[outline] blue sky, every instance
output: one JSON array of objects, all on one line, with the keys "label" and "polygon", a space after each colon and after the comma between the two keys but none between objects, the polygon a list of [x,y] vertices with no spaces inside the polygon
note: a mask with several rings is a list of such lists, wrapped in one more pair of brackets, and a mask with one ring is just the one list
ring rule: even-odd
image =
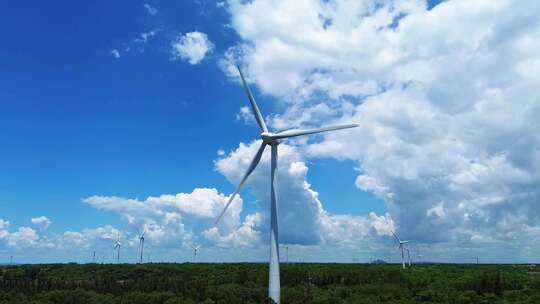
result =
[{"label": "blue sky", "polygon": [[[61,231],[108,223],[119,223],[119,219],[84,205],[80,199],[96,194],[143,198],[164,193],[186,192],[200,185],[232,191],[234,187],[213,169],[218,149],[232,150],[239,142],[258,138],[257,130],[236,120],[235,113],[248,102],[241,87],[227,80],[216,63],[221,53],[238,39],[233,31],[223,28],[229,17],[210,2],[205,5],[196,2],[164,3],[155,16],[149,15],[142,3],[105,1],[81,5],[66,1],[52,4],[29,5],[22,2],[9,7],[2,17],[2,27],[9,28],[8,47],[2,51],[3,78],[7,80],[7,89],[2,92],[2,127],[9,131],[1,136],[6,148],[2,152],[4,174],[0,175],[4,200],[1,211],[15,225],[25,225],[35,215],[45,215],[55,220],[51,230]],[[313,163],[311,180],[324,197],[337,198],[341,203],[329,209],[365,213],[373,208],[384,213],[383,204],[367,193],[363,193],[354,187],[354,172],[349,165],[330,160]],[[216,44],[215,54],[196,66],[180,61],[171,61],[165,37],[159,37],[144,44],[133,42],[141,33],[161,28],[166,36],[197,30],[206,32]],[[134,49],[117,59],[110,55],[110,50],[129,46]],[[270,114],[274,109],[264,96],[258,98],[265,113]],[[349,179],[347,183],[333,183],[335,174]]]},{"label": "blue sky", "polygon": [[[500,131],[490,126],[490,119],[504,114],[473,110],[488,108],[481,97],[496,90],[502,100],[528,91],[486,68],[489,64],[466,55],[482,51],[503,58],[507,49],[491,41],[505,41],[505,28],[517,27],[516,37],[534,37],[534,31],[512,24],[486,22],[484,16],[513,16],[505,7],[490,8],[475,0],[474,10],[466,11],[459,1],[440,5],[438,1],[363,1],[364,6],[341,0],[328,7],[316,1],[302,1],[280,13],[281,4],[260,17],[255,7],[265,7],[267,1],[202,1],[111,1],[35,3],[24,1],[9,4],[0,14],[0,25],[4,30],[4,45],[0,50],[0,129],[0,186],[0,219],[10,222],[0,250],[5,254],[30,248],[75,248],[67,231],[81,233],[77,240],[84,249],[103,248],[110,237],[87,231],[101,227],[123,230],[127,248],[132,247],[133,231],[143,226],[154,231],[156,254],[166,260],[175,244],[187,260],[190,243],[201,243],[208,248],[207,260],[217,259],[216,250],[232,239],[237,243],[230,250],[253,250],[254,259],[264,259],[265,254],[257,251],[265,243],[265,188],[257,179],[243,193],[238,219],[231,215],[231,226],[219,227],[216,238],[203,211],[184,210],[180,202],[163,198],[164,204],[180,204],[176,214],[168,208],[152,210],[160,214],[171,212],[182,218],[171,224],[162,218],[146,218],[131,211],[133,200],[153,209],[147,197],[184,193],[195,201],[197,187],[217,190],[207,200],[220,207],[221,197],[231,194],[245,167],[238,161],[251,158],[252,141],[259,137],[256,126],[240,117],[248,101],[235,75],[229,69],[233,57],[246,71],[262,111],[272,127],[303,127],[338,122],[365,122],[357,132],[315,137],[306,142],[286,142],[292,153],[284,161],[284,181],[303,189],[302,199],[283,189],[283,205],[289,198],[299,204],[282,227],[296,230],[295,221],[323,236],[303,239],[284,231],[283,243],[317,247],[313,260],[343,261],[363,247],[362,259],[392,250],[391,229],[418,241],[417,251],[434,250],[433,259],[445,259],[444,251],[458,244],[487,252],[505,240],[487,237],[496,232],[505,235],[524,229],[537,238],[538,216],[527,217],[527,227],[502,229],[495,219],[514,205],[535,206],[535,168],[528,170],[519,164],[532,153],[503,149],[488,140],[511,134],[524,134],[528,125],[510,124]],[[469,78],[486,86],[457,90],[446,82],[464,71],[468,65],[478,67]],[[312,30],[308,18],[293,14],[297,8],[332,21],[329,29]],[[489,256],[492,261],[526,260],[529,253],[515,251]],[[197,58],[181,41],[196,32],[195,51],[206,48]],[[243,226],[260,222],[261,233],[246,236]],[[346,256],[328,257],[326,251],[337,243]],[[32,227],[31,241],[21,241],[20,227]],[[490,198],[487,184],[497,185],[506,191]],[[447,149],[445,127],[459,144]],[[360,228],[347,231],[351,240],[338,240],[347,224]],[[30,219],[46,216],[52,224],[41,227]],[[304,207],[314,211],[313,221],[301,220]],[[350,38],[338,51],[327,41],[339,41],[344,37]],[[522,115],[535,110],[538,102],[522,100],[529,107]],[[468,251],[454,251],[454,261],[466,258]],[[345,15],[348,5],[358,10],[358,15]],[[161,239],[161,232],[174,231],[174,237]],[[39,262],[38,256],[24,255],[25,260]],[[465,131],[472,125],[480,132],[473,135]],[[498,29],[488,37],[484,28]],[[467,21],[459,28],[452,19]],[[521,83],[535,83],[536,79],[522,79]],[[531,148],[537,147],[534,138],[529,140]],[[524,216],[521,212],[504,223]],[[467,227],[458,231],[453,226]],[[454,39],[453,32],[462,33]]]}]

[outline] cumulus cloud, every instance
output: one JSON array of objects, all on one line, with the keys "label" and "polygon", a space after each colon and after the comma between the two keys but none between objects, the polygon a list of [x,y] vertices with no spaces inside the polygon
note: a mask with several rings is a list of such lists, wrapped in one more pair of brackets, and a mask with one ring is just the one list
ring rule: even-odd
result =
[{"label": "cumulus cloud", "polygon": [[[481,239],[489,239],[500,247],[507,240],[525,246],[533,239],[538,239],[540,186],[540,141],[535,130],[539,129],[540,98],[537,92],[539,84],[540,19],[535,14],[535,4],[516,1],[446,1],[429,10],[424,0],[353,1],[349,0],[276,2],[267,0],[242,1],[230,0],[227,5],[233,28],[243,40],[226,54],[224,62],[238,61],[263,93],[278,97],[289,104],[288,109],[270,119],[271,125],[277,128],[323,122],[358,122],[361,126],[355,130],[325,135],[322,142],[310,143],[305,148],[310,157],[337,157],[355,160],[360,172],[355,184],[362,190],[371,191],[386,202],[391,217],[404,237],[427,243],[472,243]],[[333,109],[316,115],[307,115],[315,107]]]},{"label": "cumulus cloud", "polygon": [[38,228],[44,230],[48,228],[51,224],[52,223],[50,219],[45,216],[39,216],[41,217],[36,217],[31,219],[32,224]]},{"label": "cumulus cloud", "polygon": [[[175,195],[162,195],[141,200],[110,196],[94,196],[85,198],[84,202],[99,210],[112,212],[121,216],[133,231],[145,230],[148,242],[165,248],[169,245],[174,247],[181,243],[187,248],[193,244],[201,244],[209,248],[257,248],[268,243],[269,192],[268,183],[270,171],[269,151],[265,152],[257,169],[253,172],[245,186],[255,197],[255,210],[246,214],[242,219],[240,215],[244,208],[242,198],[237,196],[216,228],[213,223],[230,197],[220,193],[216,189],[206,188],[198,188],[189,193],[179,193]],[[364,242],[390,235],[394,228],[394,223],[388,214],[379,216],[373,213],[366,216],[340,215],[330,213],[324,209],[317,193],[307,181],[308,168],[298,147],[282,143],[279,148],[278,183],[280,243],[300,246],[320,246],[329,245],[353,248]],[[219,159],[215,163],[217,171],[222,174],[233,184],[237,184],[244,173],[261,141],[254,141],[248,144],[241,143],[238,148],[227,154],[223,151]],[[66,232],[63,236],[64,244],[78,244],[78,246],[87,246],[101,240],[112,242],[119,232],[129,247],[137,245],[136,233],[122,233],[110,227],[79,232]]]},{"label": "cumulus cloud", "polygon": [[[200,233],[213,225],[215,220],[227,202],[229,197],[219,193],[216,189],[204,188],[198,188],[189,193],[179,193],[175,195],[162,195],[158,197],[149,197],[144,200],[140,200],[117,197],[94,196],[83,199],[86,203],[97,209],[116,213],[122,217],[134,230],[145,231],[149,241],[157,244],[166,245],[194,239],[198,237]],[[240,212],[242,208],[242,199],[238,196],[231,205],[227,214],[221,221],[217,228],[226,233],[233,231],[240,223]]]},{"label": "cumulus cloud", "polygon": [[208,54],[212,52],[214,48],[214,44],[209,40],[207,34],[195,31],[194,32],[190,32],[180,36],[171,43],[171,58],[174,60],[182,59],[183,60],[187,60],[190,64],[194,65],[200,63]]},{"label": "cumulus cloud", "polygon": [[[278,173],[277,181],[280,239],[280,243],[310,246],[327,245],[358,245],[365,241],[389,234],[393,227],[393,223],[389,215],[379,216],[372,213],[368,216],[338,215],[327,212],[323,207],[318,194],[311,186],[307,180],[308,167],[302,157],[301,152],[296,147],[283,143],[279,147]],[[261,231],[268,231],[269,227],[270,198],[269,191],[270,165],[269,148],[263,155],[257,168],[253,171],[245,185],[256,197],[257,212],[251,218],[247,217],[240,230],[248,232],[249,225],[259,226]],[[250,163],[253,156],[260,145],[260,141],[255,141],[247,145],[241,143],[238,148],[226,157],[219,159],[216,163],[216,169],[226,177],[232,184],[237,184]],[[263,234],[258,240],[267,241],[267,234]],[[236,235],[228,235],[225,239],[232,239]],[[215,237],[215,233],[210,236]]]}]

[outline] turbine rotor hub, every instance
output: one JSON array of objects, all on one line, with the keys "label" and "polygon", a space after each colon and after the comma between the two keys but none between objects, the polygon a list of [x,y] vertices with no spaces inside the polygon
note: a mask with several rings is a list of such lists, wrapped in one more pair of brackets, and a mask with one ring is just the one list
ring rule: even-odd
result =
[{"label": "turbine rotor hub", "polygon": [[274,134],[270,132],[264,132],[260,134],[263,141],[263,143],[271,145],[276,145],[280,143],[281,142],[277,139],[273,138]]}]

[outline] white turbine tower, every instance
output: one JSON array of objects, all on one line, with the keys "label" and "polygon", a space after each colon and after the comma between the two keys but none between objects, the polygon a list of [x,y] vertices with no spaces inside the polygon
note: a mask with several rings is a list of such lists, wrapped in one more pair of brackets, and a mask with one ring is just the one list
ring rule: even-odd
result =
[{"label": "white turbine tower", "polygon": [[410,250],[409,248],[405,248],[406,252],[407,250],[408,262],[408,266],[411,267],[411,259]]},{"label": "white turbine tower", "polygon": [[222,217],[241,188],[258,164],[267,145],[271,146],[271,172],[270,185],[271,207],[270,255],[269,284],[268,296],[276,303],[280,304],[280,285],[279,262],[278,221],[278,211],[276,189],[276,175],[278,156],[278,146],[281,140],[287,138],[329,131],[356,127],[356,124],[339,125],[306,130],[288,130],[276,133],[269,132],[262,115],[258,107],[250,89],[245,80],[239,66],[237,66],[243,85],[251,106],[254,115],[261,132],[262,143],[249,166],[247,171],[216,221],[216,225]]},{"label": "white turbine tower", "polygon": [[145,239],[145,231],[143,230],[142,234],[139,234],[139,238],[140,256],[140,264],[144,263],[143,262],[144,243]]},{"label": "white turbine tower", "polygon": [[117,264],[119,264],[120,252],[121,244],[119,240],[119,234],[118,234],[116,243],[115,244],[114,249],[118,250],[117,251]]},{"label": "white turbine tower", "polygon": [[409,250],[405,248],[405,244],[406,244],[410,242],[409,240],[403,241],[393,232],[392,232],[399,245],[399,249],[401,250],[402,262],[402,268],[405,269],[405,260],[404,251],[407,250],[407,251]]}]

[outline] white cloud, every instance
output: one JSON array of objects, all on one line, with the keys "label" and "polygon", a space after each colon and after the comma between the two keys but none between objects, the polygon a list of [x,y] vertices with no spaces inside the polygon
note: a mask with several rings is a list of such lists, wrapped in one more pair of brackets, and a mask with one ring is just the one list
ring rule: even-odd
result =
[{"label": "white cloud", "polygon": [[205,33],[194,31],[196,32],[190,32],[180,36],[171,43],[171,58],[174,60],[180,59],[187,60],[190,64],[194,65],[200,63],[204,59],[207,54],[211,53],[214,48],[214,44],[210,41]]},{"label": "white cloud", "polygon": [[10,222],[6,220],[2,219],[0,219],[0,239],[5,239],[9,234],[8,227],[9,229]]},{"label": "white cloud", "polygon": [[[360,172],[355,184],[362,190],[371,191],[384,200],[403,237],[412,238],[420,242],[463,243],[470,243],[488,236],[500,247],[508,238],[520,246],[528,245],[531,239],[538,239],[540,213],[537,205],[540,198],[540,141],[538,137],[540,106],[538,67],[540,60],[540,22],[533,2],[511,1],[446,1],[429,10],[424,0],[366,1],[347,0],[311,1],[230,0],[227,7],[233,28],[243,41],[229,50],[222,62],[240,62],[251,80],[265,93],[289,102],[288,109],[269,120],[275,128],[326,122],[359,122],[359,129],[328,134],[323,141],[306,147],[309,157],[335,157],[355,160]],[[314,107],[331,108],[330,114],[308,115]],[[222,64],[229,76],[234,76],[227,64]]]},{"label": "white cloud", "polygon": [[[162,195],[158,197],[149,197],[144,200],[129,199],[118,197],[92,196],[83,200],[96,209],[118,213],[134,230],[145,230],[148,241],[158,244],[178,244],[179,239],[191,239],[198,236],[201,232],[213,225],[215,220],[228,200],[228,196],[218,193],[217,189],[197,188],[191,193],[179,193],[175,195]],[[240,224],[240,212],[242,208],[242,199],[237,196],[231,205],[225,217],[223,217],[218,227],[224,233],[229,233]],[[189,231],[184,227],[189,224]]]},{"label": "white cloud", "polygon": [[147,3],[145,3],[144,2],[143,7],[147,10],[148,14],[152,15],[156,15],[158,13],[158,9],[154,7]]},{"label": "white cloud", "polygon": [[44,230],[48,228],[51,224],[52,223],[50,219],[45,216],[39,216],[41,217],[36,217],[31,219],[32,224],[38,228]]},{"label": "white cloud", "polygon": [[253,115],[249,107],[247,106],[242,106],[236,114],[236,120],[238,121],[242,121],[246,124],[247,124],[251,125],[255,123],[255,120]]},{"label": "white cloud", "polygon": [[[293,146],[282,143],[279,147],[278,174],[277,179],[280,239],[280,243],[313,246],[327,244],[350,246],[360,244],[364,241],[388,234],[393,227],[393,223],[388,215],[380,217],[374,214],[367,216],[338,215],[327,212],[323,207],[316,192],[307,181],[308,167],[302,159],[300,151]],[[246,232],[251,224],[261,227],[261,231],[267,231],[270,206],[269,201],[270,197],[268,184],[270,171],[269,147],[262,156],[260,163],[250,176],[245,185],[256,197],[257,211],[256,215],[259,220],[249,223],[249,217],[237,230]],[[216,163],[217,170],[224,175],[233,184],[237,184],[247,168],[261,141],[254,141],[248,145],[242,144],[234,151],[224,158],[219,159]],[[268,237],[264,233],[260,240],[266,242]],[[226,236],[229,240],[235,236]],[[214,232],[211,237],[216,237]]]},{"label": "white cloud", "polygon": [[120,52],[116,49],[114,49],[110,51],[111,55],[115,58],[117,58],[117,59],[121,57]]}]

